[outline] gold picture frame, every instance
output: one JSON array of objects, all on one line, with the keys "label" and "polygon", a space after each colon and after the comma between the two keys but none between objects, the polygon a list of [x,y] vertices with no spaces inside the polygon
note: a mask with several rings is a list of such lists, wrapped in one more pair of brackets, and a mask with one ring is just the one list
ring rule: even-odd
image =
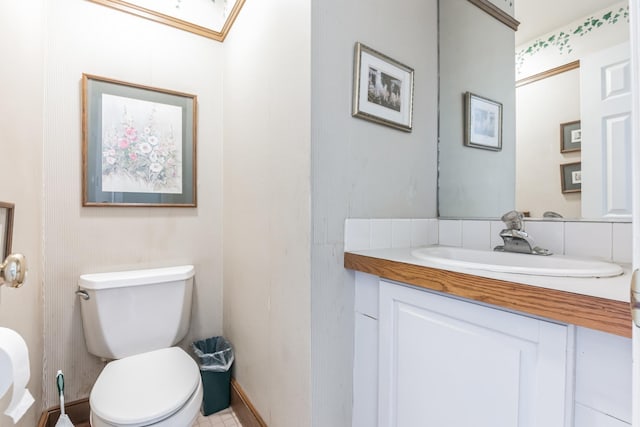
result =
[{"label": "gold picture frame", "polygon": [[134,84],[83,73],[82,86],[82,129],[83,141],[82,206],[118,206],[197,207],[197,157],[196,153],[197,117],[197,99],[196,95]]}]

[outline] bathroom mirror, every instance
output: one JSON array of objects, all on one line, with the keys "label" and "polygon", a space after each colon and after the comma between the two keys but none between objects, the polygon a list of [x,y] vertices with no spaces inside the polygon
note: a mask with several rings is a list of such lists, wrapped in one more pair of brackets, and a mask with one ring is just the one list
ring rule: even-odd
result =
[{"label": "bathroom mirror", "polygon": [[0,254],[0,264],[11,252],[13,228],[14,203],[0,202],[0,247],[2,252]]},{"label": "bathroom mirror", "polygon": [[[600,89],[584,81],[585,61],[595,55],[595,50],[621,44],[628,39],[628,3],[624,1],[598,0],[518,0],[505,2],[513,5],[519,25],[517,33],[466,0],[441,0],[439,4],[440,84],[439,161],[438,203],[439,216],[445,218],[499,218],[503,213],[513,209],[530,212],[532,217],[541,217],[544,211],[554,211],[569,219],[576,218],[630,220],[630,211],[600,209],[599,204],[610,203],[615,197],[605,192],[619,188],[603,182],[595,197],[589,189],[594,188],[593,173],[588,183],[583,170],[582,192],[562,193],[561,165],[583,161],[583,167],[604,164],[607,170],[597,172],[605,175],[616,171],[630,183],[630,166],[624,153],[609,158],[597,157],[593,150],[561,150],[561,124],[582,120],[582,130],[593,129],[593,124],[581,116],[581,98],[584,93],[597,93]],[[463,146],[464,123],[463,94],[468,90],[503,104],[502,150],[493,152]],[[608,130],[599,129],[600,134],[630,131],[627,123],[619,123]],[[548,71],[571,64],[566,70],[555,74]],[[584,25],[586,16],[595,18],[593,24]],[[596,151],[607,153],[607,147],[603,145]],[[592,52],[581,46],[587,44],[593,46]],[[504,0],[491,0],[501,6]],[[535,75],[538,79],[522,83]],[[630,196],[630,188],[624,188],[625,192]],[[517,89],[515,80],[521,80]]]},{"label": "bathroom mirror", "polygon": [[130,0],[126,1],[120,0],[89,0],[94,2],[144,18],[187,31],[222,42],[228,33],[245,0]]}]

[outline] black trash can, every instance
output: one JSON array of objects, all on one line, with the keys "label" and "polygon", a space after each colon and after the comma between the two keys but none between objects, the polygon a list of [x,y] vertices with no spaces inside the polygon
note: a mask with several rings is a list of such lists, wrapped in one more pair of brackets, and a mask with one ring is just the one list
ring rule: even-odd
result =
[{"label": "black trash can", "polygon": [[203,395],[202,414],[206,416],[227,408],[230,404],[230,389],[231,369],[234,359],[234,353],[230,343],[224,337],[218,336],[194,342],[192,345],[195,353],[199,360],[199,364],[203,385]]}]

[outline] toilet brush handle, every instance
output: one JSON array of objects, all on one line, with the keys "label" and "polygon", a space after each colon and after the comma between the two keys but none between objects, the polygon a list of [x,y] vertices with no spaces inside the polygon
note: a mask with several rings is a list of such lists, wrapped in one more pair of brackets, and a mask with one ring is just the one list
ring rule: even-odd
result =
[{"label": "toilet brush handle", "polygon": [[58,370],[56,378],[56,382],[59,394],[60,400],[60,406],[61,414],[63,415],[65,414],[64,403],[64,376],[61,370]]}]

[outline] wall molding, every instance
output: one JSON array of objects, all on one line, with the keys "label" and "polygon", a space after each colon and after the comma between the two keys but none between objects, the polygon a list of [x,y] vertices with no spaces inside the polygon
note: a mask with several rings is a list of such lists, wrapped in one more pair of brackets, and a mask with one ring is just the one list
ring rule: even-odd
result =
[{"label": "wall molding", "polygon": [[471,3],[513,30],[517,31],[520,22],[510,15],[492,3],[488,0],[467,0]]},{"label": "wall molding", "polygon": [[572,70],[576,69],[580,67],[580,60],[577,60],[548,70],[547,70],[516,81],[516,88],[556,75]]},{"label": "wall molding", "polygon": [[233,410],[243,427],[268,427],[266,423],[262,418],[257,410],[251,402],[248,397],[235,378],[231,378],[231,406]]}]

